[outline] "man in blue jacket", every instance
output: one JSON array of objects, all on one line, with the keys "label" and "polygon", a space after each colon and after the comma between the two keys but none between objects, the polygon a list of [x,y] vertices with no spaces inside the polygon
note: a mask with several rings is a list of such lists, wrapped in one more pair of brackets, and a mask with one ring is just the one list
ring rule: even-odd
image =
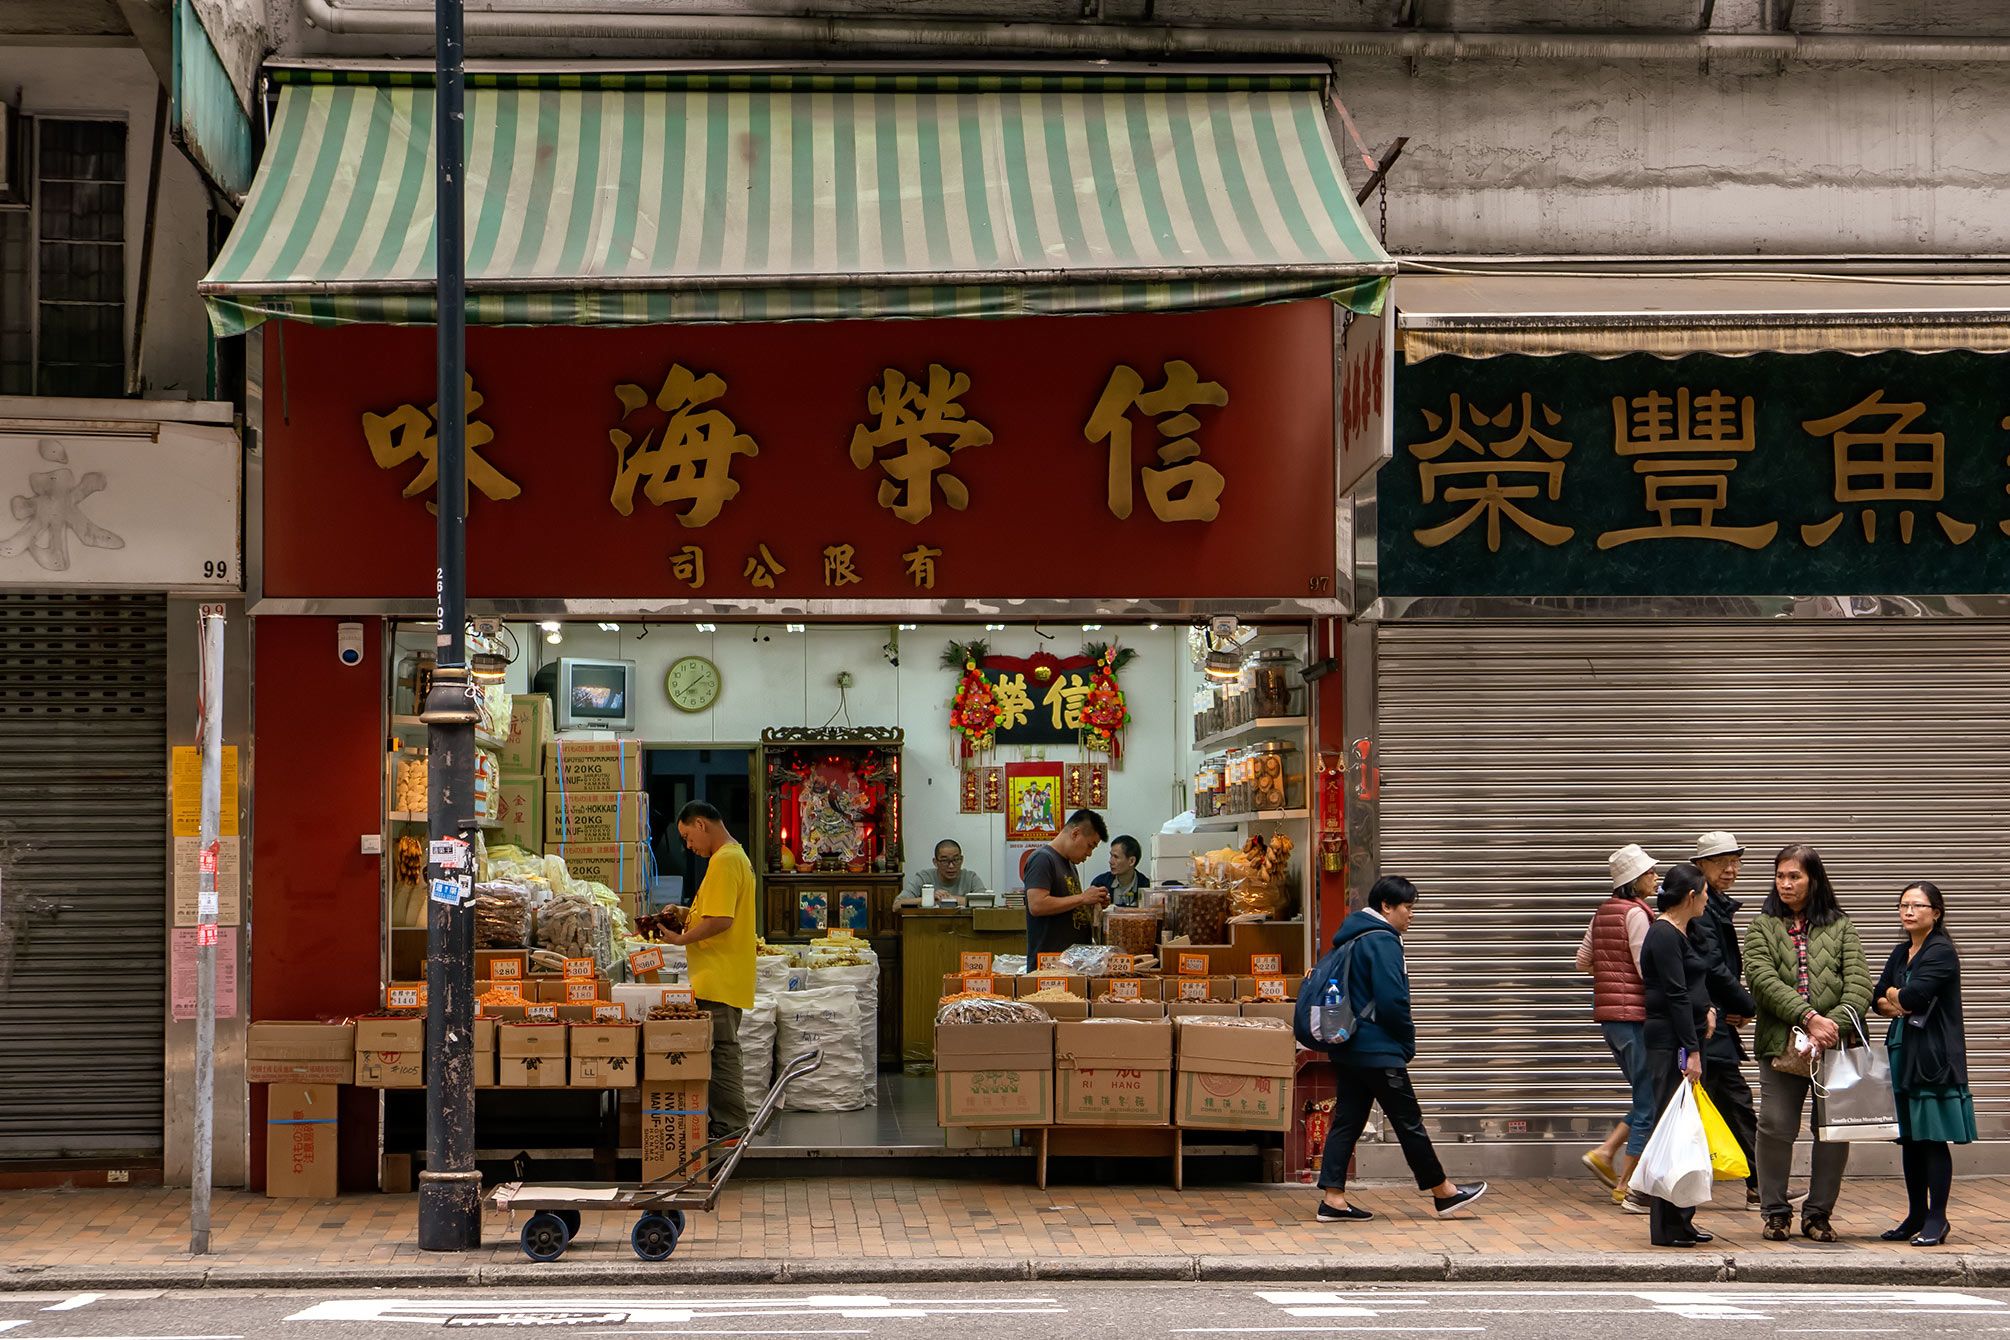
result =
[{"label": "man in blue jacket", "polygon": [[1416,1052],[1409,988],[1400,938],[1412,921],[1419,892],[1410,880],[1384,875],[1372,886],[1364,907],[1350,914],[1334,937],[1333,947],[1352,946],[1348,972],[1348,995],[1356,1017],[1356,1030],[1346,1043],[1329,1051],[1335,1065],[1337,1086],[1332,1125],[1324,1150],[1319,1184],[1324,1194],[1316,1216],[1321,1221],[1362,1221],[1374,1218],[1368,1210],[1352,1206],[1345,1195],[1346,1172],[1373,1105],[1379,1105],[1394,1130],[1420,1190],[1432,1193],[1436,1216],[1446,1218],[1485,1195],[1487,1183],[1454,1184],[1447,1177],[1424,1127],[1420,1107],[1406,1068]]}]

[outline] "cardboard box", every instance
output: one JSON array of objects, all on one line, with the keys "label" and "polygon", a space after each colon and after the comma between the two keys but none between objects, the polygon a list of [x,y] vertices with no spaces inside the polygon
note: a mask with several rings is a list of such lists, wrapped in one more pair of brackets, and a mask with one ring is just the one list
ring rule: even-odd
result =
[{"label": "cardboard box", "polygon": [[329,1024],[316,1022],[263,1021],[250,1023],[247,1032],[247,1080],[252,1083],[289,1083],[297,1085],[337,1085],[355,1082],[355,1029],[352,1023]]},{"label": "cardboard box", "polygon": [[693,1004],[692,992],[688,983],[681,984],[662,982],[657,984],[635,983],[616,983],[609,986],[610,999],[625,1007],[628,1022],[646,1021],[649,1009],[662,1004]]},{"label": "cardboard box", "polygon": [[1184,1128],[1287,1132],[1293,1119],[1291,1093],[1297,1048],[1290,1031],[1212,1026],[1202,1019],[1177,1023],[1176,1122]]},{"label": "cardboard box", "polygon": [[1240,1005],[1242,1016],[1251,1018],[1264,1017],[1282,1020],[1288,1024],[1295,1022],[1296,1007],[1295,1002],[1253,1002]]},{"label": "cardboard box", "polygon": [[1055,1049],[1057,1102],[1056,1124],[1162,1126],[1171,1121],[1172,1024],[1162,1019],[1156,1022],[1134,1021],[1064,1023],[1056,1024]]},{"label": "cardboard box", "polygon": [[1213,850],[1222,845],[1220,834],[1211,832],[1153,834],[1150,840],[1150,856],[1154,859],[1180,860],[1186,862],[1184,873],[1191,874],[1191,857]]},{"label": "cardboard box", "polygon": [[477,1018],[474,1027],[474,1084],[476,1088],[498,1088],[497,1045],[497,1024],[495,1020]]},{"label": "cardboard box", "polygon": [[1053,1077],[1055,1023],[1003,1023],[936,1026],[934,1040],[939,1124],[945,1127],[964,1126],[1020,1127],[1051,1124],[1054,1106]]},{"label": "cardboard box", "polygon": [[971,991],[985,992],[1010,998],[1016,991],[1013,978],[1007,975],[990,973],[978,974],[961,974],[951,973],[943,977],[942,995],[946,997]]},{"label": "cardboard box", "polygon": [[676,1175],[681,1179],[703,1172],[702,1166],[689,1163],[707,1143],[706,1083],[675,1085],[643,1085],[641,1092],[641,1131],[642,1177],[645,1182]]},{"label": "cardboard box", "polygon": [[[1241,975],[1235,977],[1235,999],[1245,1000],[1251,997],[1264,996],[1266,1000],[1280,1000],[1286,1003],[1295,1003],[1302,978],[1302,974],[1293,977],[1279,976],[1260,979]],[[1282,995],[1265,995],[1281,991]]]},{"label": "cardboard box", "polygon": [[1167,1002],[1233,1002],[1236,998],[1235,979],[1231,977],[1188,976],[1161,978],[1162,999]]},{"label": "cardboard box", "polygon": [[637,895],[643,891],[653,866],[648,842],[568,843],[551,848],[550,852],[565,861],[569,873],[575,880],[602,883],[618,894]]},{"label": "cardboard box", "polygon": [[1193,1017],[1223,1017],[1234,1018],[1241,1017],[1242,1007],[1231,1001],[1208,1001],[1204,1002],[1168,1002],[1166,1008],[1168,1017],[1174,1020]]},{"label": "cardboard box", "polygon": [[362,1087],[385,1088],[423,1088],[426,1082],[424,1053],[426,1024],[425,1017],[374,1016],[358,1019],[355,1024],[355,1083]]},{"label": "cardboard box", "polygon": [[566,1025],[547,1023],[500,1023],[497,1028],[499,1063],[498,1086],[504,1088],[559,1088],[568,1087]]},{"label": "cardboard box", "polygon": [[503,748],[497,751],[502,773],[505,778],[537,777],[541,773],[544,749],[551,735],[551,704],[548,696],[539,693],[513,696],[509,735]]},{"label": "cardboard box", "polygon": [[646,840],[649,834],[647,794],[639,791],[602,792],[594,791],[550,792],[546,801],[544,834],[547,848],[576,844],[638,843]]},{"label": "cardboard box", "polygon": [[709,1079],[712,1072],[711,1053],[714,1037],[714,1024],[710,1018],[693,1020],[644,1021],[641,1025],[642,1066],[641,1079],[651,1082],[691,1082]]},{"label": "cardboard box", "polygon": [[1011,1128],[967,1127],[950,1127],[945,1130],[945,1146],[950,1149],[987,1149],[1014,1148],[1017,1143],[1017,1131]]},{"label": "cardboard box", "polygon": [[1156,1000],[1138,1001],[1126,1001],[1106,998],[1092,1002],[1089,1008],[1089,1019],[1116,1019],[1136,1021],[1164,1021],[1167,1016],[1165,1003]]},{"label": "cardboard box", "polygon": [[572,1024],[570,1028],[571,1088],[614,1089],[636,1087],[639,1081],[639,1027],[632,1024]]},{"label": "cardboard box", "polygon": [[337,1120],[339,1089],[334,1084],[304,1084],[277,1082],[269,1084],[266,1179],[269,1198],[334,1199],[339,1193],[337,1173],[339,1142]]},{"label": "cardboard box", "polygon": [[642,788],[643,747],[639,741],[628,739],[606,740],[559,740],[549,741],[544,747],[542,772],[547,790],[554,792],[640,792]]},{"label": "cardboard box", "polygon": [[528,950],[475,950],[475,978],[498,982],[522,982],[529,976]]},{"label": "cardboard box", "polygon": [[534,853],[542,853],[544,846],[544,817],[546,804],[542,779],[534,774],[527,776],[503,776],[494,786],[497,798],[496,820],[501,826],[501,830],[490,834],[490,843],[512,845]]},{"label": "cardboard box", "polygon": [[1089,997],[1089,978],[1077,975],[1051,972],[1018,976],[1007,979],[1012,983],[1015,994],[1021,997],[1034,994],[1046,989],[1057,986],[1085,999]]},{"label": "cardboard box", "polygon": [[1058,1022],[1071,1022],[1088,1020],[1090,1004],[1085,1000],[1076,1002],[1059,1002],[1031,1001],[1025,1002],[1042,1011]]}]

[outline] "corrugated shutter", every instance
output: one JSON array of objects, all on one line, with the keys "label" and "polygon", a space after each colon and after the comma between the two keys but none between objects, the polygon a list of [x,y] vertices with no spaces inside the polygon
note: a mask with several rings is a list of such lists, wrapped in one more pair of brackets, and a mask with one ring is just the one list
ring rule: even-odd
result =
[{"label": "corrugated shutter", "polygon": [[0,595],[0,930],[0,1158],[79,1158],[157,1154],[162,1146],[166,864],[166,610],[161,597],[110,595]]},{"label": "corrugated shutter", "polygon": [[1999,912],[2010,870],[2010,760],[1996,728],[2010,694],[2010,626],[1980,622],[1383,625],[1378,634],[1378,731],[1382,769],[1380,869],[1416,879],[1424,896],[1406,948],[1420,1033],[1416,1078],[1428,1112],[1444,1130],[1483,1136],[1598,1128],[1624,1114],[1624,1090],[1590,1015],[1589,980],[1574,970],[1574,950],[1606,885],[1606,854],[1635,840],[1666,864],[1687,857],[1699,832],[1726,827],[1749,846],[1737,895],[1747,924],[1770,888],[1772,854],[1791,840],[1815,844],[1862,935],[1874,974],[1900,937],[1894,904],[1904,882],[1930,878],[1948,894],[1950,928],[1961,946],[1972,1081],[1983,1131],[2010,1135],[2010,1040],[1998,1023],[2010,1010],[2010,925]]}]

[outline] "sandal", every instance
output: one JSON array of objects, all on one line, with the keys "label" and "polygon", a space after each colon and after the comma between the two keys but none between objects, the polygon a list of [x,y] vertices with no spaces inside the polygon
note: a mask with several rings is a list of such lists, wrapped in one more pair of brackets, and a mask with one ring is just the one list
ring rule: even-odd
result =
[{"label": "sandal", "polygon": [[1826,1215],[1807,1215],[1803,1214],[1801,1230],[1804,1237],[1817,1242],[1832,1243],[1838,1239]]},{"label": "sandal", "polygon": [[1792,1216],[1784,1214],[1767,1214],[1764,1219],[1762,1237],[1769,1241],[1783,1242],[1788,1240]]}]

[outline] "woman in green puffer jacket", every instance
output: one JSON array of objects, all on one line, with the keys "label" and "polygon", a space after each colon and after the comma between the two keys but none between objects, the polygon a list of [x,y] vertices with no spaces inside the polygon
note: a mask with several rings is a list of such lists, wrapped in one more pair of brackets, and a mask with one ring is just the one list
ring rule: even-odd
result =
[{"label": "woman in green puffer jacket", "polygon": [[[1822,1048],[1838,1046],[1850,1010],[1860,1020],[1868,1017],[1873,983],[1857,930],[1841,910],[1819,854],[1810,846],[1794,843],[1775,857],[1774,889],[1745,935],[1745,967],[1748,985],[1759,1006],[1754,1046],[1759,1059],[1761,1096],[1756,1170],[1764,1217],[1763,1235],[1767,1240],[1786,1241],[1793,1218],[1786,1185],[1812,1081],[1774,1068],[1772,1060],[1787,1049],[1794,1028],[1800,1027]],[[1802,1233],[1814,1241],[1835,1242],[1831,1219],[1848,1161],[1849,1145],[1814,1140],[1810,1191],[1802,1209]]]}]

